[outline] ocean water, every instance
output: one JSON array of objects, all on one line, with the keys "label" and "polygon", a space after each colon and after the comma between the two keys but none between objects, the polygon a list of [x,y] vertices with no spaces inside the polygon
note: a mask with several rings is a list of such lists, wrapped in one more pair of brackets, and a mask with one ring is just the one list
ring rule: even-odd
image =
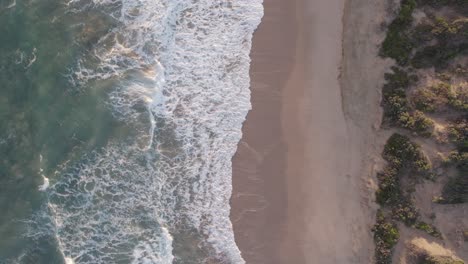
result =
[{"label": "ocean water", "polygon": [[153,263],[245,263],[235,243],[229,215],[229,200],[231,193],[231,160],[241,136],[241,126],[250,107],[249,73],[251,38],[263,15],[262,0],[0,0],[0,263],[48,264]]}]

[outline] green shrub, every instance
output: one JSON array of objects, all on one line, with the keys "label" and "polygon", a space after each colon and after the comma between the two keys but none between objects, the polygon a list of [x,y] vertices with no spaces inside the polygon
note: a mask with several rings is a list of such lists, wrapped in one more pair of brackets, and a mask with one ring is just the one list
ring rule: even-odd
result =
[{"label": "green shrub", "polygon": [[[467,54],[468,46],[467,36],[468,28],[468,19],[465,18],[449,21],[443,17],[434,17],[432,23],[433,24],[422,24],[415,27],[414,34],[414,41],[424,47],[416,52],[411,60],[411,65],[417,68],[424,68],[435,67],[438,69],[444,69],[448,64],[448,62],[459,55]],[[437,40],[436,43],[427,44],[435,38]],[[432,28],[429,33],[428,28],[432,26]]]},{"label": "green shrub", "polygon": [[438,69],[442,69],[447,67],[449,61],[456,57],[457,55],[461,54],[467,50],[468,46],[463,43],[461,44],[433,45],[425,47],[423,49],[416,52],[411,61],[411,65],[416,68],[426,68],[435,67]]},{"label": "green shrub", "polygon": [[420,5],[429,5],[434,7],[451,6],[464,6],[468,4],[468,0],[419,0],[416,2]]},{"label": "green shrub", "polygon": [[392,72],[390,73],[386,73],[384,76],[386,83],[384,86],[387,90],[392,90],[397,88],[401,88],[405,90],[407,88],[412,84],[417,81],[418,81],[417,76],[415,75],[408,74],[408,72],[401,68],[395,66],[391,68]]},{"label": "green shrub", "polygon": [[385,145],[383,155],[384,159],[388,161],[391,165],[393,167],[399,170],[404,167],[408,167],[413,171],[421,173],[428,173],[431,169],[430,163],[424,155],[418,145],[410,141],[408,137],[395,133],[389,139]]},{"label": "green shrub", "polygon": [[412,97],[412,101],[417,109],[422,111],[429,112],[435,112],[436,110],[440,110],[449,103],[449,98],[454,97],[450,84],[445,83],[441,82],[441,83],[427,87],[419,88]]},{"label": "green shrub", "polygon": [[424,136],[429,136],[431,135],[434,128],[434,123],[431,119],[427,117],[420,111],[416,111],[413,113],[413,117],[415,121],[414,123],[414,127],[411,129]]},{"label": "green shrub", "polygon": [[406,98],[397,96],[392,96],[390,97],[389,97],[385,105],[384,110],[386,115],[391,122],[398,125],[405,124],[405,119],[404,121],[405,116],[409,116],[409,112],[408,114],[409,109]]},{"label": "green shrub", "polygon": [[408,35],[407,30],[411,24],[412,20],[412,14],[416,6],[415,0],[404,0],[401,2],[401,6],[397,16],[390,24],[388,30],[387,35],[384,41],[383,41],[380,54],[384,57],[388,57],[392,58],[396,60],[398,64],[403,65],[407,64],[410,58],[410,55],[414,45]]},{"label": "green shrub", "polygon": [[419,218],[419,214],[417,210],[410,200],[409,198],[406,198],[401,200],[398,204],[394,205],[392,209],[392,215],[393,219],[403,222],[405,225],[411,227],[415,225],[418,218]]},{"label": "green shrub", "polygon": [[377,213],[377,222],[373,228],[375,245],[376,245],[376,264],[391,264],[391,260],[392,256],[393,248],[397,243],[399,238],[399,232],[397,227],[395,223],[385,218],[383,212],[379,210]]},{"label": "green shrub", "polygon": [[465,14],[468,13],[468,0],[417,0],[418,6],[427,5],[436,8],[440,8],[445,6],[449,6],[454,7],[454,8],[457,12],[461,14]]},{"label": "green shrub", "polygon": [[392,67],[392,73],[385,73],[385,79],[386,81],[383,87],[383,96],[384,118],[389,122],[394,124],[397,123],[401,115],[409,111],[409,108],[406,96],[406,91],[410,85],[417,81],[417,76],[409,74],[405,71],[400,68],[396,67]]},{"label": "green shrub", "polygon": [[432,133],[433,128],[434,130],[434,122],[430,119],[425,116],[423,112],[419,111],[416,111],[411,114],[407,112],[401,114],[399,120],[399,122],[401,126],[417,133],[422,136],[429,137]]},{"label": "green shrub", "polygon": [[450,179],[448,183],[444,187],[442,193],[442,198],[439,203],[449,204],[453,204],[464,203],[468,202],[468,175],[465,170],[465,173],[461,173],[456,177]]},{"label": "green shrub", "polygon": [[441,233],[437,230],[437,228],[431,225],[421,221],[418,221],[415,225],[414,227],[417,229],[421,230],[434,237],[441,239],[442,237]]},{"label": "green shrub", "polygon": [[378,204],[383,205],[389,205],[398,203],[401,199],[400,198],[401,194],[398,176],[398,172],[394,167],[388,166],[384,168],[383,172],[377,174],[379,184],[379,188],[376,193],[376,199]]},{"label": "green shrub", "polygon": [[433,32],[432,31],[434,27],[432,24],[424,23],[420,23],[413,29],[412,34],[414,41],[418,46],[423,45],[428,42],[434,39],[435,37]]},{"label": "green shrub", "polygon": [[415,93],[412,98],[412,100],[415,106],[415,108],[421,111],[428,112],[435,112],[438,108],[436,104],[437,98],[437,97],[430,89],[424,88],[419,88]]},{"label": "green shrub", "polygon": [[457,110],[464,111],[468,111],[468,89],[465,87],[460,87],[456,88],[449,84],[444,82],[439,83],[428,87],[420,88],[415,92],[411,99],[416,109],[426,112],[433,112],[440,111],[447,107],[450,107]]},{"label": "green shrub", "polygon": [[457,145],[461,145],[463,142],[468,141],[468,122],[466,118],[462,118],[457,120],[456,120],[452,123],[447,128],[449,140]]},{"label": "green shrub", "polygon": [[[412,177],[405,179],[408,183],[409,188],[401,187],[400,182],[403,176],[417,174],[415,175],[431,176],[431,166],[429,162],[418,145],[410,141],[408,137],[395,133],[386,142],[382,156],[388,163],[382,172],[377,174],[379,188],[376,193],[376,200],[386,211],[379,210],[377,216],[377,222],[373,229],[376,248],[376,253],[377,263],[391,263],[392,249],[397,242],[399,237],[398,230],[395,221],[399,221],[410,227],[418,228],[425,231],[434,236],[440,236],[437,230],[431,226],[419,221],[419,214],[411,199],[411,193],[415,190],[411,187],[419,178]],[[387,217],[384,213],[387,212]]]},{"label": "green shrub", "polygon": [[447,37],[447,35],[450,35],[457,34],[461,28],[461,24],[459,23],[451,23],[447,21],[444,17],[436,17],[435,20],[435,25],[433,29],[432,28],[432,33],[436,35],[436,36]]},{"label": "green shrub", "polygon": [[[423,136],[431,136],[434,125],[434,122],[419,111],[412,112],[409,106],[407,97],[406,96],[406,89],[412,84],[417,81],[417,77],[409,74],[397,67],[392,67],[393,72],[385,75],[386,82],[383,88],[384,121],[413,131]],[[428,94],[427,96],[414,96],[416,106],[423,106],[427,109],[431,105],[433,94],[432,90],[426,89]],[[425,92],[425,90],[421,89],[419,91]]]},{"label": "green shrub", "polygon": [[462,111],[468,111],[468,88],[466,87],[461,86],[459,87],[454,89],[448,98],[449,102],[447,103],[453,108]]}]

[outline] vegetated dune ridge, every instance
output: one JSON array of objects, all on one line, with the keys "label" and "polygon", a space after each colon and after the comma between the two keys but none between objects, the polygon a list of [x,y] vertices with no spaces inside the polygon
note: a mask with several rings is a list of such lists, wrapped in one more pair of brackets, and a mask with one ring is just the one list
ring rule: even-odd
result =
[{"label": "vegetated dune ridge", "polygon": [[393,59],[393,67],[385,74],[385,84],[382,88],[383,123],[382,138],[387,140],[382,155],[387,164],[377,173],[378,185],[376,200],[381,208],[375,228],[376,255],[377,263],[465,263],[468,259],[468,177],[468,148],[468,87],[466,82],[468,59],[466,51],[468,40],[466,33],[468,26],[468,1],[401,0],[388,7],[390,20],[385,25],[387,35],[381,46],[380,55]]}]

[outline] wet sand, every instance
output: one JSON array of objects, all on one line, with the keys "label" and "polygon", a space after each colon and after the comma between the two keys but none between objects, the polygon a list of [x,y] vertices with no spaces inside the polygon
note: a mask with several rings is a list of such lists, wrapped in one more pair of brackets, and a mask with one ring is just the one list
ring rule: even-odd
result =
[{"label": "wet sand", "polygon": [[285,171],[287,147],[283,134],[281,121],[283,92],[295,63],[295,56],[297,29],[295,0],[264,0],[265,15],[259,27],[254,35],[251,56],[252,60],[250,73],[251,79],[252,104],[253,108],[249,113],[243,127],[243,136],[233,161],[233,190],[231,216],[236,237],[236,241],[247,263],[268,263],[273,264],[280,263],[280,249],[284,229],[286,225],[286,212],[287,204]]},{"label": "wet sand", "polygon": [[253,39],[251,75],[252,109],[243,128],[244,135],[233,161],[233,178],[232,219],[237,243],[248,264],[273,263],[298,264],[371,263],[373,254],[373,243],[371,229],[374,221],[375,207],[372,199],[375,161],[379,150],[376,130],[380,120],[379,93],[384,67],[377,57],[377,49],[379,41],[377,26],[384,17],[380,12],[384,9],[383,4],[376,4],[369,0],[358,0],[347,2],[343,0],[265,0],[265,16]]}]

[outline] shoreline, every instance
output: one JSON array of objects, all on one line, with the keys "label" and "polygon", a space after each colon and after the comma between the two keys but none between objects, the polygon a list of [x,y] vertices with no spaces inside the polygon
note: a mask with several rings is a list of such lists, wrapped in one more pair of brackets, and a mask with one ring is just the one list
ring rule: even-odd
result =
[{"label": "shoreline", "polygon": [[285,180],[286,155],[287,149],[283,135],[281,120],[282,99],[282,91],[288,79],[295,61],[296,35],[295,0],[290,1],[274,0],[264,0],[265,14],[261,23],[254,34],[251,55],[252,61],[250,70],[251,80],[251,101],[253,109],[248,113],[247,118],[243,126],[243,136],[233,160],[233,194],[231,200],[231,218],[238,247],[247,263],[258,263],[279,264],[281,242],[286,221],[287,198]]},{"label": "shoreline", "polygon": [[[371,263],[374,248],[371,230],[374,223],[376,206],[373,201],[376,165],[379,161],[381,140],[378,131],[381,116],[380,101],[380,87],[385,69],[389,65],[377,57],[378,45],[381,37],[378,26],[386,18],[385,4],[374,4],[369,0],[348,1],[344,0],[299,0],[285,4],[277,0],[265,0],[265,16],[254,36],[252,54],[251,83],[253,108],[247,117],[243,130],[244,135],[233,161],[233,192],[231,216],[237,243],[247,263],[324,263]],[[272,43],[284,41],[284,37],[277,33],[282,30],[295,33],[289,40],[289,45],[279,46],[276,52],[265,53]],[[294,5],[294,10],[278,13],[281,4],[290,8]],[[279,64],[283,71],[271,72],[275,64]],[[286,28],[278,29],[275,20]],[[264,95],[275,94],[273,99]],[[258,92],[263,89],[270,92]]]}]

